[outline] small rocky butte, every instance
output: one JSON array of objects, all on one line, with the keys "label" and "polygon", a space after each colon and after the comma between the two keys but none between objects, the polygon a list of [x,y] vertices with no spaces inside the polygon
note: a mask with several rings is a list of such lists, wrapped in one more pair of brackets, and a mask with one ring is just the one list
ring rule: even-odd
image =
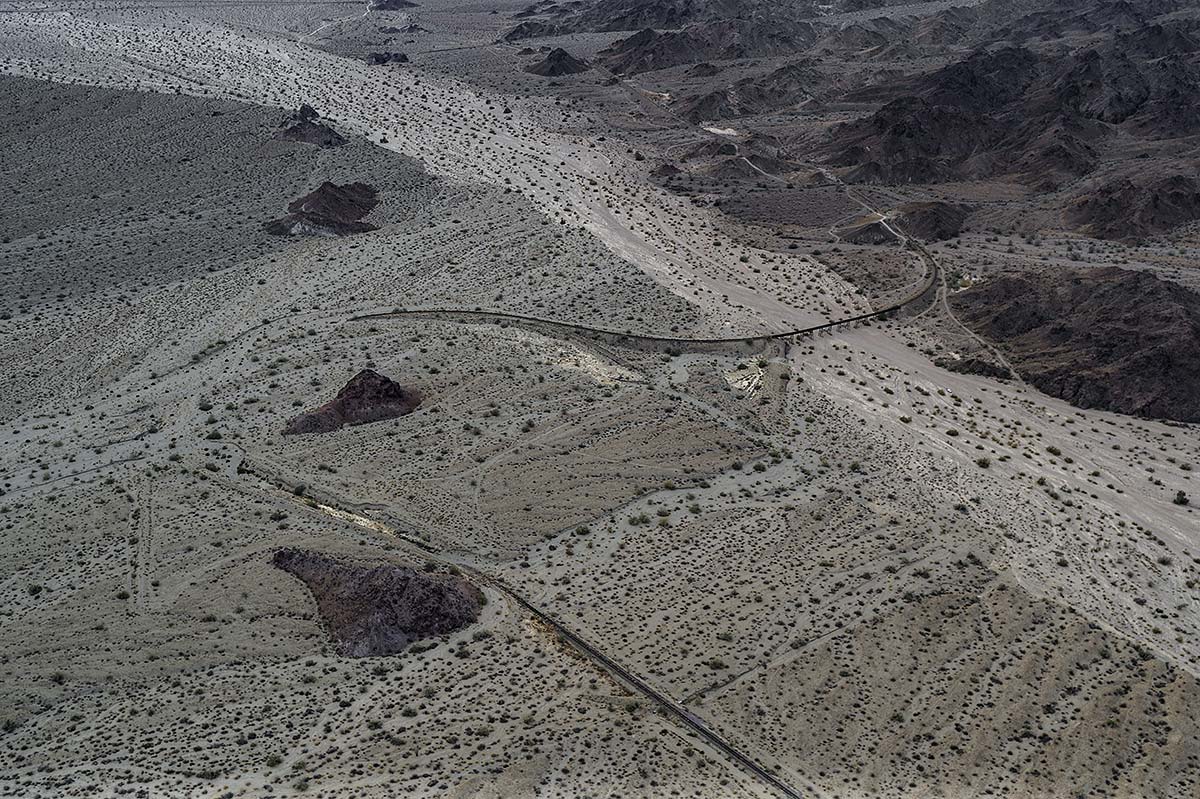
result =
[{"label": "small rocky butte", "polygon": [[527,67],[525,71],[532,74],[547,77],[554,77],[585,72],[591,69],[590,64],[573,56],[561,48],[556,48],[540,61]]},{"label": "small rocky butte", "polygon": [[368,184],[357,182],[341,185],[326,181],[312,192],[291,202],[287,207],[288,213],[285,217],[266,223],[265,230],[272,235],[302,235],[336,237],[372,231],[379,228],[362,220],[378,203],[376,189]]},{"label": "small rocky butte", "polygon": [[340,146],[346,143],[346,139],[327,125],[320,121],[318,113],[310,106],[304,103],[289,119],[278,135],[283,140],[311,144],[324,149]]},{"label": "small rocky butte", "polygon": [[370,369],[364,369],[357,374],[341,389],[333,400],[315,409],[303,413],[289,421],[282,432],[286,435],[333,432],[347,425],[359,425],[398,417],[410,413],[419,406],[421,399],[419,394]]},{"label": "small rocky butte", "polygon": [[421,572],[409,567],[392,564],[362,565],[346,563],[316,552],[294,549],[276,551],[272,564],[301,580],[313,595],[320,615],[330,634],[340,655],[351,657],[370,657],[396,654],[414,641],[454,632],[476,621],[485,602],[482,592],[462,576]]}]

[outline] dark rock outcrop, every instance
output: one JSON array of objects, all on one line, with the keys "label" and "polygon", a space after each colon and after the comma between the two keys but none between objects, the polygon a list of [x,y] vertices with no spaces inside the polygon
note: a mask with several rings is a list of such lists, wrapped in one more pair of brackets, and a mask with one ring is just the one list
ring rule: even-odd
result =
[{"label": "dark rock outcrop", "polygon": [[403,64],[409,62],[409,58],[405,53],[399,52],[372,52],[367,55],[367,62],[377,66],[391,64]]},{"label": "dark rock outcrop", "polygon": [[345,144],[346,139],[330,127],[319,120],[319,115],[311,106],[304,104],[293,114],[278,135],[283,140],[312,144],[322,148],[336,147]]},{"label": "dark rock outcrop", "polygon": [[1013,379],[1012,373],[1005,367],[977,357],[968,356],[961,358],[941,358],[934,361],[935,365],[953,372],[983,376],[1003,380]]},{"label": "dark rock outcrop", "polygon": [[378,203],[376,190],[369,185],[359,182],[341,185],[326,182],[312,192],[290,203],[287,207],[288,216],[266,223],[265,230],[272,235],[299,235],[340,236],[377,230],[374,225],[361,221]]},{"label": "dark rock outcrop", "polygon": [[485,600],[481,591],[463,577],[420,572],[405,566],[385,564],[371,566],[349,564],[318,553],[294,549],[282,549],[274,555],[271,563],[302,581],[314,595],[319,613],[336,645],[339,654],[350,657],[370,657],[397,654],[413,641],[452,633],[476,621]]},{"label": "dark rock outcrop", "polygon": [[937,241],[954,238],[960,233],[963,223],[973,208],[967,205],[937,201],[907,202],[894,210],[894,214],[902,230],[906,234],[923,241]]},{"label": "dark rock outcrop", "polygon": [[566,32],[561,25],[555,23],[536,20],[527,20],[520,23],[502,37],[502,41],[511,42],[534,38],[559,35]]},{"label": "dark rock outcrop", "polygon": [[404,10],[417,7],[419,4],[410,0],[369,0],[368,6],[369,10],[376,11],[389,11]]},{"label": "dark rock outcrop", "polygon": [[827,82],[816,70],[812,62],[805,60],[786,65],[766,74],[742,79],[731,85],[701,94],[684,97],[677,104],[679,114],[690,121],[715,120],[760,114],[785,108],[809,99]]},{"label": "dark rock outcrop", "polygon": [[1036,388],[1084,408],[1096,408],[1128,414],[1193,422],[1200,420],[1200,295],[1145,272],[1107,268],[1004,275],[953,295],[952,304],[957,315],[977,332],[995,342],[1018,371]]},{"label": "dark rock outcrop", "polygon": [[378,32],[386,34],[393,35],[399,34],[412,35],[424,33],[430,33],[431,31],[415,23],[410,23],[403,26],[383,26],[378,28]]},{"label": "dark rock outcrop", "polygon": [[678,30],[658,31],[648,28],[617,42],[599,53],[599,58],[611,71],[622,74],[633,74],[663,69],[704,60],[727,60],[793,54],[803,49],[815,36],[813,27],[807,21],[790,25],[772,25],[762,20],[723,19],[694,25]]},{"label": "dark rock outcrop", "polygon": [[421,399],[417,392],[410,390],[370,369],[364,369],[348,382],[331,401],[313,410],[305,412],[289,421],[282,432],[288,435],[333,432],[347,425],[357,425],[399,417],[410,413],[419,406]]},{"label": "dark rock outcrop", "polygon": [[903,184],[930,182],[977,176],[989,172],[991,163],[990,151],[1000,133],[996,123],[986,115],[948,106],[932,105],[920,97],[906,96],[893,101],[868,118],[845,124],[836,129],[835,135],[839,151],[829,159],[830,165],[852,167],[845,179],[850,182]]},{"label": "dark rock outcrop", "polygon": [[585,61],[574,57],[562,48],[555,48],[542,60],[525,68],[526,72],[536,75],[548,77],[554,77],[585,72],[591,69],[591,65]]},{"label": "dark rock outcrop", "polygon": [[1087,187],[1067,207],[1064,214],[1066,221],[1081,233],[1098,238],[1122,240],[1137,240],[1152,235],[1166,232],[1200,218],[1200,181],[1189,175],[1177,174],[1149,180],[1140,177],[1115,179],[1096,187]]}]

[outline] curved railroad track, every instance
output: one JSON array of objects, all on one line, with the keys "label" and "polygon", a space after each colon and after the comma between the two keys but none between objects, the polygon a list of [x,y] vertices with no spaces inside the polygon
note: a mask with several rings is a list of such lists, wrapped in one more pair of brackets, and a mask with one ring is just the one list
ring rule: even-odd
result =
[{"label": "curved railroad track", "polygon": [[648,345],[659,347],[719,347],[733,345],[752,345],[794,339],[851,324],[886,317],[933,296],[939,284],[940,273],[936,260],[919,244],[909,238],[907,247],[919,255],[925,265],[926,275],[921,285],[910,295],[884,307],[852,316],[805,327],[776,332],[720,337],[682,337],[637,333],[508,312],[477,309],[431,308],[403,309],[352,316],[349,321],[360,322],[402,318],[431,318],[452,321],[478,322],[500,324],[513,323],[544,327],[559,331],[604,338],[619,344]]}]

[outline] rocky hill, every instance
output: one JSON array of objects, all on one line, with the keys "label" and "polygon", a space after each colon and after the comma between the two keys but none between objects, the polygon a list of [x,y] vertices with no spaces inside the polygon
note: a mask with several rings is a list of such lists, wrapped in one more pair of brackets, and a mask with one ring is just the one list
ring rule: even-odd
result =
[{"label": "rocky hill", "polygon": [[725,19],[712,22],[692,25],[677,31],[658,31],[648,28],[614,43],[600,53],[600,58],[609,69],[620,74],[633,74],[664,69],[675,66],[710,60],[727,60],[793,54],[803,51],[816,37],[814,25],[804,22],[775,25],[758,20]]},{"label": "rocky hill", "polygon": [[1064,218],[1067,223],[1083,234],[1099,238],[1134,241],[1169,231],[1200,218],[1200,182],[1191,174],[1175,174],[1158,178],[1138,175],[1116,178],[1095,186],[1085,186],[1065,209]]},{"label": "rocky hill", "polygon": [[961,231],[963,223],[973,209],[968,205],[935,201],[916,201],[899,205],[893,212],[904,233],[908,235],[924,241],[937,241],[954,238]]},{"label": "rocky hill", "polygon": [[981,49],[964,58],[927,74],[907,75],[851,93],[847,99],[886,102],[870,116],[834,127],[828,149],[828,163],[848,168],[848,179],[859,182],[898,183],[1005,177],[1048,191],[1092,173],[1107,152],[1125,139],[1153,143],[1192,134],[1200,128],[1200,111],[1188,99],[1200,92],[1200,46],[1189,21],[1142,26],[1078,49],[1059,51],[1034,50],[1015,46]]},{"label": "rocky hill", "polygon": [[554,77],[585,72],[590,70],[591,66],[586,61],[576,58],[562,48],[555,48],[543,59],[525,68],[528,73],[546,77]]},{"label": "rocky hill", "polygon": [[996,343],[1024,378],[1041,390],[1084,408],[1095,408],[1148,417],[1194,422],[1200,420],[1200,295],[1144,272],[1108,267],[1099,269],[1012,274],[990,280],[952,296],[954,311],[977,332]]},{"label": "rocky hill", "polygon": [[324,149],[343,145],[347,140],[326,124],[322,122],[316,110],[307,105],[302,105],[295,113],[291,115],[278,134],[281,139],[312,144]]},{"label": "rocky hill", "polygon": [[675,106],[682,117],[694,122],[751,116],[789,107],[810,99],[817,93],[825,90],[830,81],[817,67],[816,62],[810,59],[801,59],[765,74],[741,79],[730,85],[711,91],[682,97]]},{"label": "rocky hill", "polygon": [[289,203],[287,216],[267,223],[264,227],[268,233],[275,235],[296,235],[341,236],[376,230],[376,226],[361,220],[378,204],[376,189],[369,185],[359,182],[341,185],[326,181],[314,191]]},{"label": "rocky hill", "polygon": [[476,621],[485,600],[481,591],[463,577],[415,571],[411,567],[388,564],[370,566],[345,563],[319,553],[295,549],[282,549],[273,556],[271,563],[302,581],[312,593],[319,613],[341,656],[372,657],[396,654],[414,641],[454,632]]},{"label": "rocky hill", "polygon": [[589,2],[555,2],[548,0],[528,6],[513,16],[520,23],[506,36],[509,40],[567,33],[629,31],[645,29],[678,30],[686,27],[733,19],[754,20],[783,17],[797,19],[811,17],[815,12],[815,4],[808,2],[778,4],[762,0],[593,0]]},{"label": "rocky hill", "polygon": [[417,393],[370,369],[364,369],[348,382],[331,401],[313,410],[307,411],[289,421],[283,431],[287,435],[331,432],[347,425],[358,425],[398,417],[410,413],[420,404],[421,398]]}]

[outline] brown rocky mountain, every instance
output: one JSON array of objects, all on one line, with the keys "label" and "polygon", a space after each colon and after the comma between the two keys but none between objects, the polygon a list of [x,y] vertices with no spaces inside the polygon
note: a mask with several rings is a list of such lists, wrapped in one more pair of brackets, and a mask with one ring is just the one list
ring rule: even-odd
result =
[{"label": "brown rocky mountain", "polygon": [[802,59],[778,68],[766,74],[742,79],[729,86],[704,93],[683,97],[677,104],[678,114],[691,121],[726,119],[760,114],[792,106],[812,98],[815,92],[824,90],[830,81],[817,69],[814,60]]},{"label": "brown rocky mountain", "polygon": [[1085,270],[1068,270],[1004,275],[953,295],[952,304],[956,314],[980,334],[995,342],[1022,376],[1040,390],[1084,408],[1096,408],[1128,414],[1193,422],[1200,419],[1200,295],[1145,272],[1108,267]]},{"label": "brown rocky mountain", "polygon": [[1117,142],[1130,138],[1154,143],[1198,130],[1200,113],[1188,98],[1200,94],[1200,56],[1187,24],[1143,27],[1093,47],[1056,55],[1016,47],[982,50],[933,72],[852,92],[848,97],[859,101],[895,97],[870,116],[835,127],[829,147],[828,163],[847,168],[847,179],[856,182],[902,183],[1000,177],[1022,181],[1040,189],[1052,189],[1090,174]]},{"label": "brown rocky mountain", "polygon": [[870,117],[840,126],[834,132],[835,152],[826,160],[830,165],[849,168],[844,179],[850,182],[898,184],[919,183],[984,176],[994,171],[994,149],[1003,129],[993,118],[979,112],[943,105],[934,105],[919,97],[905,96],[889,103]]},{"label": "brown rocky mountain", "polygon": [[728,20],[806,19],[815,16],[815,5],[810,2],[774,3],[767,0],[594,0],[590,2],[539,2],[529,6],[513,16],[521,22],[505,37],[511,39],[567,33],[633,31],[645,29],[677,30],[690,26]]},{"label": "brown rocky mountain", "polygon": [[717,21],[692,25],[677,31],[658,31],[648,28],[614,43],[599,54],[601,60],[612,71],[621,74],[635,74],[708,60],[726,60],[768,56],[797,54],[816,38],[813,24],[803,22],[774,25],[760,20],[724,19]]}]

